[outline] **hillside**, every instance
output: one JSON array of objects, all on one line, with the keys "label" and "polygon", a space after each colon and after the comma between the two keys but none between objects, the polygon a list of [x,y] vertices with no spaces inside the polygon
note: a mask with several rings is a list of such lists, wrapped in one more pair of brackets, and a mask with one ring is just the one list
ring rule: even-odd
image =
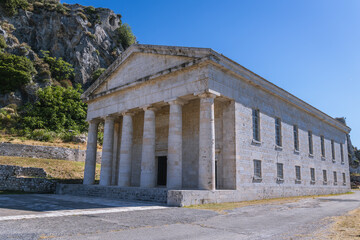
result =
[{"label": "hillside", "polygon": [[[21,105],[26,102],[36,100],[35,94],[38,89],[51,85],[58,84],[62,85],[80,83],[84,89],[89,86],[96,76],[111,64],[121,52],[134,42],[135,38],[127,24],[122,23],[120,14],[115,14],[111,9],[88,7],[77,5],[62,4],[55,0],[2,0],[0,4],[0,49],[2,56],[1,60],[6,63],[15,62],[27,71],[25,75],[21,73],[14,81],[4,74],[0,74],[0,81],[2,85],[0,91],[0,108],[12,104]],[[69,69],[67,75],[58,76],[48,61],[44,61],[45,53],[49,59],[62,60],[70,65],[63,65]],[[8,74],[14,77],[14,71]],[[13,55],[27,58],[17,58]]]}]

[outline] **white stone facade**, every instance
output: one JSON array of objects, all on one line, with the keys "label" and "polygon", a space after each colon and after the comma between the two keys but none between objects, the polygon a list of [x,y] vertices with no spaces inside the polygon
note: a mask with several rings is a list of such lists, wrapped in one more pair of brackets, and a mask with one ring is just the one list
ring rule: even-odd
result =
[{"label": "white stone facade", "polygon": [[[96,133],[99,120],[104,122],[104,139],[100,185],[107,186],[154,188],[165,185],[169,191],[168,196],[168,203],[174,205],[183,205],[208,202],[230,201],[289,196],[347,192],[350,188],[346,135],[351,130],[346,126],[227,58],[209,49],[144,45],[133,45],[123,53],[120,57],[83,95],[83,99],[88,103],[89,137],[84,184],[93,184],[96,148]],[[260,141],[253,141],[253,108],[260,111]],[[275,145],[275,118],[281,118],[281,146]],[[254,160],[261,160],[261,177],[254,177]],[[298,127],[299,151],[294,149],[293,125]],[[312,132],[313,146],[313,155],[309,154],[308,130]],[[320,136],[325,136],[325,157],[321,157]],[[277,163],[283,163],[283,179],[278,178]],[[301,179],[296,180],[295,166],[300,166]],[[310,167],[315,169],[315,181],[311,181]],[[323,182],[323,170],[327,170],[327,183]],[[332,159],[331,139],[334,143],[334,159]],[[340,143],[344,146],[341,157]],[[337,175],[337,182],[334,181],[334,171]]]}]

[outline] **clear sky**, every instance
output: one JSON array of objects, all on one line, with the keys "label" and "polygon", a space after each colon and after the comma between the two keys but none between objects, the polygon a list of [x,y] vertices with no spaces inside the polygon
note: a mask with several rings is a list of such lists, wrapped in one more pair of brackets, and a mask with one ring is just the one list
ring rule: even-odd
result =
[{"label": "clear sky", "polygon": [[77,3],[88,6],[109,8],[123,16],[122,20],[130,25],[140,44],[172,45],[196,47],[208,47],[228,57],[333,117],[346,117],[347,124],[352,128],[351,135],[353,145],[360,147],[360,13],[360,1],[356,0],[292,0],[245,0],[183,0],[179,1],[163,0],[87,0],[61,0],[67,3]]}]

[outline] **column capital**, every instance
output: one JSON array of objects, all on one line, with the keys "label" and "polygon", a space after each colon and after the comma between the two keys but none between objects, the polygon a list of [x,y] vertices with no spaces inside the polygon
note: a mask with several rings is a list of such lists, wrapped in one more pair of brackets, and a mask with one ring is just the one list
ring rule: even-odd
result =
[{"label": "column capital", "polygon": [[98,124],[103,120],[99,118],[95,118],[93,119],[88,120],[88,123],[91,124]]},{"label": "column capital", "polygon": [[135,115],[135,113],[134,112],[124,111],[126,112],[122,112],[121,115],[124,116],[131,116],[131,117]]},{"label": "column capital", "polygon": [[152,105],[145,105],[147,106],[143,106],[142,108],[144,111],[149,110],[154,111],[154,112],[158,110],[158,108],[157,108]]},{"label": "column capital", "polygon": [[181,105],[181,106],[187,103],[188,102],[184,100],[179,98],[172,98],[174,99],[170,99],[166,101],[169,105]]},{"label": "column capital", "polygon": [[215,98],[220,96],[220,93],[209,89],[209,90],[204,91],[202,92],[194,93],[194,95],[199,97],[202,98],[211,98],[215,99]]},{"label": "column capital", "polygon": [[117,116],[112,115],[108,115],[104,117],[104,120],[107,121],[114,121],[116,117]]}]

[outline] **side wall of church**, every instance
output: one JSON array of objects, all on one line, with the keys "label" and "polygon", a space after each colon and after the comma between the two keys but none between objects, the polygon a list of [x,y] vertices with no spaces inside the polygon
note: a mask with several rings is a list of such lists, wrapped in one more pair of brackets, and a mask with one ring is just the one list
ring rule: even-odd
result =
[{"label": "side wall of church", "polygon": [[[226,97],[234,99],[236,134],[236,186],[238,190],[243,190],[255,199],[261,197],[274,197],[288,195],[322,194],[347,191],[350,187],[349,168],[348,164],[346,134],[340,130],[273,95],[260,89],[239,78],[224,72],[214,67],[210,67],[211,69],[209,88],[220,93]],[[253,143],[253,137],[252,109],[260,109],[260,143]],[[282,123],[282,150],[275,147],[275,117],[280,118]],[[254,181],[254,160],[261,160],[262,176],[262,181]],[[299,152],[294,151],[293,125],[297,125],[299,130]],[[284,182],[277,181],[277,168],[276,163],[283,163],[284,169]],[[313,131],[313,156],[309,156],[308,131]],[[325,160],[321,156],[320,135],[325,136]],[[301,182],[295,183],[295,166],[301,166]],[[316,184],[311,184],[310,168],[315,168]],[[335,141],[335,161],[332,160],[331,140]],[[323,170],[327,170],[327,185],[323,184]],[[344,163],[341,163],[340,144],[343,143],[343,153]],[[334,180],[334,170],[337,174],[337,186]],[[342,173],[346,173],[346,180],[344,185]]]}]

